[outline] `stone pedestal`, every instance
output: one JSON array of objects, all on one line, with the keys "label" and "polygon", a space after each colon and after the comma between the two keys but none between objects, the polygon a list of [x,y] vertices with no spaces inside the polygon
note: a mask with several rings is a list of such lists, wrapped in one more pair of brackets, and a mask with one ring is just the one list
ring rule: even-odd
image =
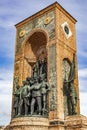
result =
[{"label": "stone pedestal", "polygon": [[29,117],[21,117],[19,118],[14,118],[11,122],[8,128],[5,129],[8,130],[48,130],[48,124],[49,126],[48,119],[44,118]]},{"label": "stone pedestal", "polygon": [[48,120],[47,118],[43,118],[39,117],[40,118],[34,117],[18,117],[20,118],[16,118],[12,119],[11,123],[3,130],[65,130],[64,123],[64,121],[56,119],[57,120]]},{"label": "stone pedestal", "polygon": [[80,115],[75,115],[71,116],[66,117],[66,118],[63,122],[61,119],[61,121],[57,119],[58,120],[50,120],[50,121],[46,118],[29,117],[21,117],[12,119],[11,124],[10,122],[9,126],[8,126],[3,130],[87,130],[87,117]]},{"label": "stone pedestal", "polygon": [[65,124],[65,126],[66,130],[87,130],[87,117],[80,115],[73,115],[75,116],[70,116],[66,117]]}]

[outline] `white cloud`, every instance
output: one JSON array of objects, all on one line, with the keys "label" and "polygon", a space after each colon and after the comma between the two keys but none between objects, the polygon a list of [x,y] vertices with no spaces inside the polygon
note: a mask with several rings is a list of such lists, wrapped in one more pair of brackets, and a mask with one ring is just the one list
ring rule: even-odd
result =
[{"label": "white cloud", "polygon": [[78,72],[79,79],[79,83],[80,91],[83,92],[87,92],[87,87],[86,89],[87,83],[87,68],[82,68],[84,69],[80,69]]},{"label": "white cloud", "polygon": [[87,96],[87,92],[81,92],[80,95],[80,104],[81,108],[80,106],[81,113],[82,115],[87,116],[87,100],[86,102]]},{"label": "white cloud", "polygon": [[[7,94],[0,94],[0,98],[1,96],[0,101],[0,117],[2,115],[7,116],[11,115],[11,94],[10,93],[12,92],[10,91],[11,92],[6,95]],[[7,89],[9,89],[8,87]]]},{"label": "white cloud", "polygon": [[79,78],[87,78],[87,68],[82,68],[84,69],[80,69],[78,72],[79,76]]},{"label": "white cloud", "polygon": [[87,116],[87,100],[86,102],[87,96],[87,68],[82,68],[84,69],[80,69],[78,72],[79,76],[79,80],[80,94],[80,104],[81,114],[85,116]]},{"label": "white cloud", "polygon": [[10,20],[6,20],[6,23],[5,20],[0,19],[0,27],[7,29],[12,29],[14,27],[15,23],[14,21]]},{"label": "white cloud", "polygon": [[[14,30],[8,29],[10,30],[7,30],[4,34],[4,32],[0,34],[0,37],[2,37],[0,41],[0,57],[3,57],[3,59],[3,60],[7,60],[9,57],[10,58],[14,59],[14,55],[15,45],[14,46],[15,42],[15,37]],[[4,57],[8,58],[6,59],[4,59],[4,58]]]},{"label": "white cloud", "polygon": [[0,120],[0,125],[3,125],[9,123],[11,116],[11,108],[12,94],[12,86],[13,82],[12,84],[13,80],[12,79],[13,75],[12,77],[13,74],[14,73],[9,70],[3,69],[5,70],[0,70],[0,118],[1,122]]},{"label": "white cloud", "polygon": [[4,68],[5,69],[0,69],[0,80],[1,78],[6,81],[11,80],[13,76],[12,77],[13,73],[10,69],[8,70]]}]

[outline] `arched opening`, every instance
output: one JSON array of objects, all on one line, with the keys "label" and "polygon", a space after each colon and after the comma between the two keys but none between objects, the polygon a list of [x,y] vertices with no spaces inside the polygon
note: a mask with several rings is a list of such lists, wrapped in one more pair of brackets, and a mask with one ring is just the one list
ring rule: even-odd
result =
[{"label": "arched opening", "polygon": [[[23,69],[23,80],[29,85],[31,89],[30,94],[29,101],[31,105],[29,107],[27,111],[28,114],[35,115],[39,114],[40,115],[47,116],[48,108],[47,104],[48,96],[48,87],[49,87],[47,83],[47,48],[46,50],[47,44],[47,40],[46,33],[43,31],[37,30],[30,34],[30,35],[24,43],[23,48],[23,62],[24,60]],[[26,111],[23,105],[22,106],[23,109],[24,115]]]},{"label": "arched opening", "polygon": [[75,55],[73,55],[73,59],[71,63],[70,63],[68,59],[66,57],[63,61],[63,68],[62,66],[63,70],[62,68],[63,76],[63,89],[64,103],[64,112],[65,116],[69,115],[73,115],[77,114],[76,110],[77,102],[77,95],[76,88],[74,83],[75,77]]},{"label": "arched opening", "polygon": [[[25,40],[24,47],[24,74],[25,76],[23,77],[29,77],[27,76],[31,77],[33,72],[33,69],[37,61],[44,62],[44,59],[46,62],[47,58],[47,48],[46,50],[47,43],[48,41],[46,32],[38,29],[39,30],[36,30],[32,31],[30,35],[26,41]],[[26,70],[27,68],[27,72]]]}]

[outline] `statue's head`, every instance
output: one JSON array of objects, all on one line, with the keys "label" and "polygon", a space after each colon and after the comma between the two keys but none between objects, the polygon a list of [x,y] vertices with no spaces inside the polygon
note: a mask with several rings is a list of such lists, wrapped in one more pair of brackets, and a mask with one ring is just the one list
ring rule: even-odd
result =
[{"label": "statue's head", "polygon": [[28,77],[27,76],[26,81],[30,81],[30,79],[32,78]]},{"label": "statue's head", "polygon": [[38,83],[37,82],[39,83],[40,81],[40,77],[38,76],[34,78],[34,83]]},{"label": "statue's head", "polygon": [[47,79],[46,74],[42,74],[41,77],[41,81],[46,81]]},{"label": "statue's head", "polygon": [[18,85],[16,87],[18,90],[20,86]]},{"label": "statue's head", "polygon": [[22,82],[24,86],[27,82],[28,81],[24,80]]}]

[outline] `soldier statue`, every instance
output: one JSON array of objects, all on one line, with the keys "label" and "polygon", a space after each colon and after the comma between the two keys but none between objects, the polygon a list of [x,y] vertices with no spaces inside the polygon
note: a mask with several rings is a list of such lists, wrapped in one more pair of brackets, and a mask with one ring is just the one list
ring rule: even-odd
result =
[{"label": "soldier statue", "polygon": [[20,86],[18,85],[17,84],[16,89],[14,93],[14,109],[15,111],[14,116],[17,116],[18,114],[19,103],[20,95]]},{"label": "soldier statue", "polygon": [[[39,82],[39,77],[35,78],[34,79],[34,85],[31,86],[32,91],[31,92],[32,97],[31,104],[31,115],[33,115],[35,110],[34,107],[35,109],[35,105],[36,101],[37,103],[38,114],[41,115],[42,104],[41,101],[41,84]],[[35,114],[37,114],[36,112]]]},{"label": "soldier statue", "polygon": [[50,87],[48,83],[47,84],[47,80],[46,75],[44,75],[40,78],[42,79],[41,85],[41,89],[42,99],[43,106],[42,111],[42,115],[47,115],[47,111],[48,113],[47,108],[47,93],[50,89]]},{"label": "soldier statue", "polygon": [[21,115],[23,112],[25,116],[28,114],[28,108],[30,104],[29,102],[30,92],[30,85],[27,84],[29,83],[25,80],[24,82],[23,80],[23,86],[20,91],[20,96],[19,109],[18,115]]},{"label": "soldier statue", "polygon": [[68,108],[69,115],[73,115],[76,114],[76,108],[77,100],[77,96],[74,84],[75,74],[75,55],[73,55],[73,59],[70,69],[68,81],[65,80],[64,83],[65,86],[68,86],[66,87],[67,91],[66,89],[67,93],[66,91],[67,96]]}]

